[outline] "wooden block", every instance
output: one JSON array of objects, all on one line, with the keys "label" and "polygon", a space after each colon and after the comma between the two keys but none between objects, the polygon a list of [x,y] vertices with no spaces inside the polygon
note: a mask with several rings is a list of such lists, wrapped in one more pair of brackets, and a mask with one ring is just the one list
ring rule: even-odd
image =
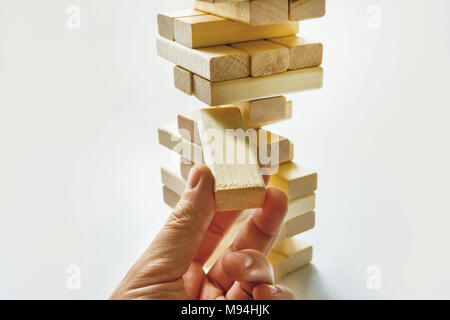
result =
[{"label": "wooden block", "polygon": [[161,167],[161,178],[163,185],[170,189],[177,194],[181,196],[186,188],[186,182],[181,176],[177,170],[168,166],[165,166]]},{"label": "wooden block", "polygon": [[326,12],[326,0],[290,0],[289,7],[289,20],[305,20],[314,18],[318,18],[324,16]]},{"label": "wooden block", "polygon": [[[292,161],[294,155],[292,143],[286,138],[275,134],[263,129],[250,129],[244,132],[248,138],[250,145],[256,144],[259,165],[266,167],[271,167],[280,165]],[[199,116],[198,112],[184,115],[178,115],[178,127],[180,135],[185,139],[196,144],[201,145],[198,122]],[[235,107],[227,107],[228,109],[232,108],[239,112],[239,109]]]},{"label": "wooden block", "polygon": [[245,124],[239,109],[235,108],[210,108],[199,110],[200,118],[198,125],[204,156],[205,163],[210,169],[215,178],[215,190],[216,210],[221,211],[237,210],[263,207],[265,199],[265,185],[257,158],[257,154],[246,139],[236,138],[235,132],[245,131]]},{"label": "wooden block", "polygon": [[163,199],[164,201],[169,207],[174,208],[175,208],[181,197],[180,195],[166,186],[163,186]]},{"label": "wooden block", "polygon": [[277,188],[285,192],[288,196],[290,200],[292,200],[303,197],[312,193],[317,189],[317,173],[311,171],[299,166],[293,162],[289,162],[289,163],[281,165],[277,174],[272,176],[269,183],[269,187]]},{"label": "wooden block", "polygon": [[289,50],[289,55],[290,59],[289,66],[289,70],[294,70],[312,67],[320,66],[322,62],[323,52],[323,44],[315,42],[311,42],[299,37],[295,36],[289,36],[280,38],[270,39],[270,41],[287,47]]},{"label": "wooden block", "polygon": [[276,43],[264,40],[259,40],[257,41],[244,42],[231,45],[232,47],[248,53],[250,56],[250,75],[253,77],[265,76],[277,73],[285,72],[288,69],[290,60],[289,51],[287,47]]},{"label": "wooden block", "polygon": [[170,40],[174,40],[174,19],[177,18],[206,15],[206,13],[195,10],[178,10],[180,11],[175,11],[164,13],[158,14],[157,18],[158,28],[159,35]]},{"label": "wooden block", "polygon": [[323,80],[323,70],[321,67],[309,68],[281,73],[268,76],[255,78],[251,77],[240,79],[214,83],[194,74],[194,95],[201,101],[211,106],[217,106],[270,97],[278,95],[312,89],[321,88]]},{"label": "wooden block", "polygon": [[174,69],[174,86],[179,90],[189,95],[193,95],[193,73],[179,66],[175,66]]},{"label": "wooden block", "polygon": [[315,216],[315,212],[307,212],[309,213],[302,214],[286,221],[288,222],[285,224],[286,228],[286,234],[285,238],[288,238],[293,237],[300,234],[312,229],[315,227],[315,222],[316,218]]},{"label": "wooden block", "polygon": [[285,96],[278,96],[262,99],[260,99],[239,103],[235,105],[240,109],[243,116],[247,124],[247,127],[251,127],[256,128],[251,124],[259,123],[263,123],[272,121],[283,120],[286,116],[286,105],[287,101]]},{"label": "wooden block", "polygon": [[253,26],[211,15],[205,15],[203,16],[191,17],[175,19],[174,24],[174,37],[177,42],[191,48],[197,48],[217,46],[241,42],[288,36],[297,34],[299,30],[299,26],[298,22],[290,21],[264,26]]},{"label": "wooden block", "polygon": [[289,17],[289,0],[258,0],[254,1],[250,1],[215,3],[210,3],[202,1],[194,1],[194,8],[198,10],[210,13],[215,15],[253,25],[266,25],[280,22],[287,21]]},{"label": "wooden block", "polygon": [[274,269],[275,281],[278,282],[288,274],[293,272],[305,266],[310,264],[313,258],[313,250],[312,246],[301,240],[295,238],[291,238],[284,241],[278,245],[269,253],[268,257]]},{"label": "wooden block", "polygon": [[203,149],[199,146],[190,142],[183,138],[178,134],[177,125],[172,123],[171,125],[161,126],[158,130],[158,135],[159,143],[169,149],[177,153],[183,157],[197,164],[201,164],[204,163],[203,154]]},{"label": "wooden block", "polygon": [[236,79],[249,76],[249,54],[229,46],[221,46],[197,49],[192,49],[175,42],[158,36],[157,41],[157,52],[159,56],[194,73],[214,82]]},{"label": "wooden block", "polygon": [[180,173],[183,178],[183,179],[187,180],[189,175],[190,171],[194,165],[194,163],[186,159],[181,157],[180,160]]},{"label": "wooden block", "polygon": [[314,211],[316,207],[316,196],[315,194],[311,194],[304,197],[289,201],[288,211],[286,215],[286,219],[291,219],[305,213]]}]

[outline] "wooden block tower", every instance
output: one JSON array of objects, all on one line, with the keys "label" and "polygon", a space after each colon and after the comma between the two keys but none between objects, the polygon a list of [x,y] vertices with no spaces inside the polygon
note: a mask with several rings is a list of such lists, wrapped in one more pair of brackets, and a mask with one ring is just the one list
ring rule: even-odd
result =
[{"label": "wooden block tower", "polygon": [[162,176],[164,201],[171,207],[175,207],[185,188],[187,177],[192,166],[197,163],[204,163],[210,168],[215,178],[215,189],[216,207],[218,211],[243,210],[243,214],[227,234],[207,265],[211,266],[215,260],[233,241],[249,209],[263,207],[266,189],[263,176],[270,175],[269,186],[283,190],[289,197],[289,209],[280,234],[269,256],[277,282],[288,274],[312,262],[312,246],[295,237],[314,228],[317,174],[294,162],[293,142],[288,139],[264,129],[266,125],[290,119],[292,115],[292,102],[287,100],[284,94],[320,88],[323,80],[322,58],[323,44],[297,36],[299,29],[299,21],[321,17],[325,14],[325,0],[194,0],[193,9],[158,14],[157,55],[175,64],[173,72],[175,87],[188,95],[192,95],[207,106],[191,113],[181,113],[173,124],[159,127],[159,143],[180,155],[180,165],[175,168],[163,167],[161,171]]}]

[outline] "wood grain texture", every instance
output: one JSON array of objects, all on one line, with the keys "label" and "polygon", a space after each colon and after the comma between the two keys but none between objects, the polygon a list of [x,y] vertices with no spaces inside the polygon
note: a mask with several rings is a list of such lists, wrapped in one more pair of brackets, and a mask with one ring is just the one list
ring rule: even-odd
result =
[{"label": "wood grain texture", "polygon": [[305,20],[309,19],[318,18],[324,16],[326,12],[326,0],[290,0],[289,5],[289,20]]},{"label": "wood grain texture", "polygon": [[277,97],[256,100],[235,104],[240,109],[246,122],[248,128],[255,128],[255,129],[292,118],[292,101],[286,101],[284,96]]},{"label": "wood grain texture", "polygon": [[265,76],[277,73],[285,72],[288,69],[290,60],[289,51],[287,47],[276,43],[264,40],[259,40],[257,41],[244,42],[231,45],[232,47],[248,53],[250,57],[250,75],[253,77]]},{"label": "wood grain texture", "polygon": [[241,79],[219,82],[215,83],[194,74],[194,95],[201,101],[211,106],[217,106],[270,97],[289,93],[318,88],[322,87],[323,77],[323,70],[320,66],[315,68],[308,68],[299,70],[289,71],[264,77],[259,77],[255,78],[251,77]]},{"label": "wood grain texture", "polygon": [[289,163],[281,165],[277,174],[272,176],[269,183],[269,187],[277,188],[285,192],[288,196],[290,200],[292,200],[303,197],[316,191],[317,187],[317,173],[299,166],[293,162],[289,162]]},{"label": "wood grain texture", "polygon": [[170,40],[174,40],[174,19],[177,18],[206,15],[206,13],[195,10],[186,9],[188,10],[182,10],[174,11],[163,13],[158,14],[157,17],[158,31],[159,35]]},{"label": "wood grain texture", "polygon": [[289,0],[259,0],[255,1],[230,2],[216,3],[210,3],[202,1],[194,1],[194,8],[200,11],[207,12],[219,16],[252,25],[267,25],[287,21],[289,18]]},{"label": "wood grain texture", "polygon": [[299,26],[298,22],[288,21],[271,25],[261,26],[253,26],[211,15],[200,16],[175,19],[174,24],[174,35],[175,41],[188,47],[193,48],[198,48],[225,45],[234,43],[295,35],[299,30]]},{"label": "wood grain texture", "polygon": [[312,67],[316,67],[322,65],[323,49],[323,44],[316,42],[312,42],[300,37],[294,36],[284,37],[280,38],[270,39],[270,41],[287,47],[289,50],[289,69],[294,70]]},{"label": "wood grain texture", "polygon": [[[245,124],[239,109],[235,108],[209,108],[199,110],[200,117],[198,123],[198,128],[202,144],[205,163],[210,168],[212,173],[215,178],[215,186],[214,186],[216,205],[216,210],[223,211],[238,210],[252,208],[259,208],[264,205],[265,195],[265,185],[258,162],[257,153],[250,145],[247,139],[236,138],[235,134],[236,130],[245,131]],[[244,152],[243,156],[240,152]]]},{"label": "wood grain texture", "polygon": [[174,66],[173,76],[174,78],[174,84],[175,88],[189,95],[193,95],[193,73],[179,66]]},{"label": "wood grain texture", "polygon": [[161,57],[194,73],[214,82],[243,78],[249,76],[249,54],[229,46],[221,46],[197,49],[192,49],[175,42],[158,36],[157,41],[157,54]]}]

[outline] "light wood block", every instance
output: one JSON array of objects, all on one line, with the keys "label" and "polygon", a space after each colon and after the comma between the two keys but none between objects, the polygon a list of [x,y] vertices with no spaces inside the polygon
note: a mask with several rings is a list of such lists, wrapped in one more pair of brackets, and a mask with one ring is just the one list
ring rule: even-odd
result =
[{"label": "light wood block", "polygon": [[308,19],[317,18],[324,16],[326,12],[326,0],[290,0],[289,7],[289,20],[304,20]]},{"label": "light wood block", "polygon": [[193,73],[179,66],[175,66],[174,69],[174,86],[179,90],[189,95],[193,95]]},{"label": "light wood block", "polygon": [[305,213],[314,211],[316,207],[316,196],[314,193],[303,197],[289,201],[288,211],[286,215],[286,219],[292,219],[300,215]]},{"label": "light wood block", "polygon": [[169,207],[174,208],[175,208],[181,198],[181,196],[177,193],[166,186],[163,185],[163,189],[162,187],[163,193],[163,200]]},{"label": "light wood block", "polygon": [[269,187],[277,188],[285,192],[288,196],[290,200],[292,200],[303,197],[314,192],[317,188],[317,173],[299,166],[293,162],[289,162],[289,163],[281,165],[277,174],[272,176],[269,183]]},{"label": "light wood block", "polygon": [[289,17],[289,0],[259,0],[255,1],[230,2],[220,3],[210,3],[202,1],[194,1],[194,8],[198,10],[210,13],[215,15],[253,25],[267,25],[287,21]]},{"label": "light wood block", "polygon": [[158,130],[158,135],[159,143],[169,149],[177,153],[181,156],[197,164],[201,164],[204,163],[203,154],[203,149],[199,146],[190,142],[183,138],[178,134],[177,125],[175,124],[171,124],[169,125],[161,126]]},{"label": "light wood block", "polygon": [[313,258],[313,250],[312,246],[301,240],[295,238],[291,238],[284,241],[272,249],[268,256],[269,260],[272,264],[274,271],[275,281],[278,282],[287,275],[297,270],[310,264]]},{"label": "light wood block", "polygon": [[246,121],[247,127],[258,128],[254,124],[264,123],[274,121],[279,121],[285,119],[287,114],[286,109],[286,105],[287,101],[285,96],[279,96],[263,99],[259,99],[251,101],[235,104],[240,109],[245,121]]},{"label": "light wood block", "polygon": [[297,34],[299,30],[299,26],[298,22],[288,21],[271,25],[263,26],[252,26],[247,24],[234,21],[211,15],[200,16],[175,19],[174,24],[174,33],[175,41],[188,47],[193,48],[198,48],[216,46],[249,41],[288,36]]},{"label": "light wood block", "polygon": [[161,179],[164,186],[165,186],[180,196],[184,193],[184,191],[186,188],[186,182],[181,176],[177,170],[169,166],[164,166],[162,167],[161,168]]},{"label": "light wood block", "polygon": [[[294,152],[292,143],[286,138],[275,134],[263,129],[250,129],[244,133],[248,138],[250,145],[256,144],[259,166],[270,167],[277,166],[289,162],[293,160]],[[198,126],[199,112],[194,112],[194,113],[182,115],[178,115],[178,127],[180,135],[185,139],[196,144],[201,145],[201,141]],[[238,111],[239,109],[235,107],[228,107],[228,109],[232,108]]]},{"label": "light wood block", "polygon": [[288,93],[320,88],[323,82],[323,70],[320,66],[315,68],[309,68],[281,73],[268,76],[255,78],[251,77],[241,79],[219,82],[212,82],[197,75],[194,75],[194,95],[201,101],[211,106],[217,106],[270,97]]},{"label": "light wood block", "polygon": [[194,165],[194,163],[186,159],[181,157],[180,160],[180,173],[183,178],[183,179],[187,180],[189,175],[190,171]]},{"label": "light wood block", "polygon": [[177,18],[206,15],[206,13],[195,10],[191,10],[187,10],[171,11],[172,12],[162,13],[157,15],[157,19],[158,29],[159,35],[170,40],[174,40],[174,19]]},{"label": "light wood block", "polygon": [[158,36],[157,41],[157,52],[159,56],[194,73],[214,82],[243,78],[249,76],[249,54],[229,46],[221,46],[197,49],[192,49],[184,46],[176,42]]},{"label": "light wood block", "polygon": [[[209,108],[199,110],[200,116],[198,126],[203,149],[205,163],[210,168],[212,173],[215,178],[215,190],[216,210],[221,211],[237,210],[263,207],[265,199],[265,185],[258,162],[257,153],[250,145],[247,139],[236,138],[234,134],[235,130],[245,131],[245,124],[239,109],[235,108]],[[245,157],[241,157],[242,150]]]},{"label": "light wood block", "polygon": [[289,50],[284,46],[265,40],[257,40],[259,41],[254,41],[239,43],[231,45],[232,47],[248,53],[250,56],[250,75],[253,77],[265,76],[273,74],[287,71],[290,59],[289,54]]},{"label": "light wood block", "polygon": [[322,61],[323,53],[323,44],[315,42],[311,42],[302,38],[295,36],[291,36],[289,37],[284,37],[280,38],[270,39],[270,41],[287,47],[289,50],[289,70],[294,70],[312,67],[316,67],[321,65]]}]

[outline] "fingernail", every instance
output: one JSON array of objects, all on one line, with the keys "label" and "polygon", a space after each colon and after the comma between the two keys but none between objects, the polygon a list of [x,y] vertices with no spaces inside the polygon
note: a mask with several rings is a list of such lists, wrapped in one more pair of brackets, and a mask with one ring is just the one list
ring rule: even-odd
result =
[{"label": "fingernail", "polygon": [[249,268],[253,263],[253,259],[252,256],[246,253],[236,252],[238,253],[236,253],[243,262],[245,266],[245,268]]},{"label": "fingernail", "polygon": [[276,295],[280,293],[281,291],[281,289],[279,287],[271,285],[268,286],[268,287],[271,294]]},{"label": "fingernail", "polygon": [[190,171],[187,182],[187,185],[189,189],[193,189],[198,185],[200,178],[200,171],[193,167]]}]

